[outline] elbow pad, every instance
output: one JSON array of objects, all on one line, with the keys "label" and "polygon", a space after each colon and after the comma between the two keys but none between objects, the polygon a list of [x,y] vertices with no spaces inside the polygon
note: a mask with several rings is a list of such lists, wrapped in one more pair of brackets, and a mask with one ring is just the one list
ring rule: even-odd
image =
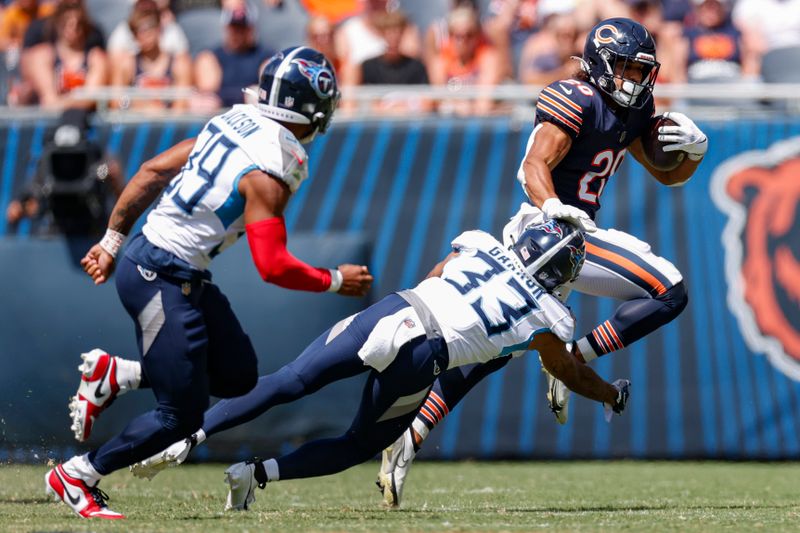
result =
[{"label": "elbow pad", "polygon": [[313,267],[297,259],[286,250],[287,236],[283,217],[275,217],[249,224],[245,227],[252,257],[258,271],[264,281],[289,289],[316,292],[324,292],[330,288],[332,279],[331,272],[327,269]]}]

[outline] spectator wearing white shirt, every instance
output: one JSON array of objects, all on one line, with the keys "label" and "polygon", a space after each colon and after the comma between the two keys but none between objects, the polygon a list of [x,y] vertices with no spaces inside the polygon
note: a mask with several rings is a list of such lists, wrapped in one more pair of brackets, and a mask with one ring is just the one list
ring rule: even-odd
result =
[{"label": "spectator wearing white shirt", "polygon": [[[186,35],[176,21],[174,15],[169,9],[169,0],[137,0],[133,6],[134,11],[140,3],[155,4],[160,13],[161,23],[161,32],[158,46],[164,51],[170,54],[181,54],[189,52],[189,45]],[[110,54],[120,52],[134,54],[139,52],[138,45],[127,20],[119,23],[114,29],[109,37],[107,44],[107,49]]]}]

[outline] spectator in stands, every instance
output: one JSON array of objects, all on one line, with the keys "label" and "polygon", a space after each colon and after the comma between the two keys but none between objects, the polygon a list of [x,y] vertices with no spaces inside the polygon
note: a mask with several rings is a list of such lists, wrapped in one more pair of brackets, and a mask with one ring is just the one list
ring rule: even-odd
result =
[{"label": "spectator in stands", "polygon": [[763,56],[768,53],[784,49],[794,49],[800,57],[800,0],[739,0],[732,11],[733,22],[742,34],[743,58],[743,74],[750,75],[761,72],[761,61]]},{"label": "spectator in stands", "polygon": [[57,38],[57,25],[53,19],[56,15],[55,11],[62,5],[67,5],[78,4],[84,11],[84,17],[87,27],[84,47],[88,51],[94,48],[99,48],[105,51],[105,38],[102,32],[92,21],[86,12],[83,0],[56,0],[54,14],[48,17],[38,18],[31,21],[26,30],[23,40],[23,49],[30,49],[37,45],[46,43],[53,44]]},{"label": "spectator in stands", "polygon": [[[357,77],[357,71],[365,60],[381,55],[386,50],[386,43],[375,23],[377,17],[388,11],[387,6],[389,0],[360,0],[363,7],[362,13],[343,22],[336,31],[334,36],[337,55],[341,62],[341,77],[342,85],[354,85]],[[410,23],[406,28],[401,41],[401,52],[408,57],[419,57],[421,43],[418,29]]]},{"label": "spectator in stands", "polygon": [[[179,54],[168,53],[160,48],[161,24],[160,14],[154,2],[139,5],[139,9],[134,9],[128,21],[139,50],[137,54],[120,52],[115,54],[111,70],[112,86],[129,86],[148,89],[174,87],[192,87],[192,75],[191,58],[187,53]],[[169,106],[169,102],[158,100],[134,100],[130,102],[130,108],[141,110],[163,109]],[[172,102],[172,109],[182,110],[186,108],[188,103],[183,98]],[[126,107],[127,100],[121,104]]]},{"label": "spectator in stands", "polygon": [[9,5],[2,13],[0,17],[0,50],[7,51],[14,48],[18,53],[22,46],[25,33],[28,27],[33,20],[44,18],[52,14],[55,6],[51,3],[41,3],[37,0],[16,0]]},{"label": "spectator in stands", "polygon": [[401,43],[405,30],[409,23],[407,17],[400,10],[381,14],[376,18],[375,23],[387,45],[384,53],[379,56],[364,61],[358,71],[358,83],[368,85],[382,85],[428,84],[428,77],[424,64],[417,59],[404,55],[401,50]]},{"label": "spectator in stands", "polygon": [[[434,56],[439,54],[443,45],[448,39],[448,18],[446,13],[445,15],[433,21],[426,30],[422,44],[422,48],[420,56],[423,62],[427,65]],[[477,9],[475,0],[450,0],[449,5],[448,13],[457,8],[463,6],[469,7]]]},{"label": "spectator in stands", "polygon": [[578,39],[578,31],[574,16],[574,3],[567,1],[560,1],[556,3],[547,1],[547,7],[553,11],[544,11],[544,5],[539,6],[539,16],[543,18],[542,30],[528,38],[523,48],[518,70],[519,74],[519,79],[522,83],[545,86],[554,81],[572,77],[577,69],[577,64],[571,57],[582,53],[582,44]]},{"label": "spectator in stands", "polygon": [[0,65],[0,68],[5,68],[8,74],[7,91],[7,102],[11,105],[17,105],[31,102],[33,98],[32,88],[29,83],[24,83],[21,78],[19,66],[24,36],[28,27],[33,20],[44,18],[52,14],[55,6],[51,3],[40,3],[36,0],[17,0],[9,5],[2,13],[0,17],[0,51],[5,53],[4,60],[6,65]]},{"label": "spectator in stands", "polygon": [[47,23],[44,29],[44,36],[55,35],[55,42],[49,45],[46,41],[28,50],[24,59],[23,74],[30,83],[41,106],[53,108],[74,107],[93,107],[94,102],[76,101],[70,99],[69,92],[78,87],[100,87],[107,83],[108,72],[105,52],[99,46],[91,47],[89,40],[92,27],[87,14],[81,2],[63,1],[57,7],[53,16],[46,19]]},{"label": "spectator in stands", "polygon": [[[375,22],[387,44],[385,52],[381,55],[367,60],[361,64],[357,72],[356,83],[366,85],[417,85],[429,83],[425,65],[417,59],[406,56],[401,52],[400,48],[402,37],[409,22],[406,16],[400,10],[381,14]],[[374,111],[381,113],[404,113],[410,111],[427,111],[431,109],[431,105],[429,101],[416,98],[398,98],[388,97],[375,105]]]},{"label": "spectator in stands", "polygon": [[[169,0],[137,0],[133,6],[132,11],[143,10],[157,10],[160,16],[161,28],[159,47],[166,52],[172,54],[180,54],[189,52],[189,45],[186,36],[181,28],[177,23],[174,15],[169,8]],[[120,22],[114,29],[108,39],[107,48],[110,55],[120,52],[135,54],[139,52],[137,43],[130,26],[129,22],[125,20]]]},{"label": "spectator in stands", "polygon": [[[439,53],[432,58],[428,66],[430,81],[435,85],[448,85],[455,88],[465,85],[495,86],[502,81],[505,70],[501,64],[498,52],[484,37],[476,9],[465,6],[454,9],[448,16],[448,37]],[[495,104],[487,95],[472,101],[468,100],[443,102],[439,110],[461,114],[487,114],[493,110]]]},{"label": "spectator in stands", "polygon": [[336,72],[339,73],[341,69],[341,63],[335,49],[334,36],[334,27],[332,22],[323,16],[311,16],[306,26],[306,44],[324,54],[333,65]]},{"label": "spectator in stands", "polygon": [[669,46],[658,46],[658,60],[661,65],[658,76],[658,82],[663,83],[678,83],[686,81],[685,66],[682,61],[682,26],[666,24],[663,17],[661,0],[626,0],[629,10],[629,17],[645,26],[652,35],[658,45],[662,43],[669,43]]},{"label": "spectator in stands", "polygon": [[695,7],[684,30],[684,42],[682,60],[689,82],[701,82],[705,81],[722,82],[738,80],[743,74],[741,35],[730,19],[730,10],[727,0],[693,0]]},{"label": "spectator in stands", "polygon": [[[484,27],[487,38],[496,48],[503,64],[507,68],[506,75],[510,77],[515,77],[514,66],[519,65],[524,44],[541,28],[544,17],[541,12],[541,5],[544,0],[492,0],[488,6],[488,15]],[[569,4],[568,0],[564,1]]]},{"label": "spectator in stands", "polygon": [[224,38],[223,44],[215,49],[203,51],[197,57],[194,68],[197,89],[207,98],[210,94],[216,107],[222,106],[227,107],[244,102],[242,89],[258,83],[261,64],[275,53],[257,45],[255,33],[256,14],[244,4],[235,10],[223,10]]},{"label": "spectator in stands", "polygon": [[[584,34],[599,21],[614,17],[630,17],[630,12],[626,4],[626,0],[576,0],[575,20],[580,32]],[[659,53],[662,51],[659,47]]]}]

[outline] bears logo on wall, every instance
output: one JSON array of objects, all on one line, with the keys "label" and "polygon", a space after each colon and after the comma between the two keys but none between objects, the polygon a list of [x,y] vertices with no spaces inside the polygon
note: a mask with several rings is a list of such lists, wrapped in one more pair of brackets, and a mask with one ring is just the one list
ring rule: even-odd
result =
[{"label": "bears logo on wall", "polygon": [[766,353],[773,365],[791,378],[800,381],[800,259],[800,137],[775,144],[766,150],[743,153],[719,166],[712,177],[711,192],[714,203],[729,217],[722,238],[725,251],[725,269],[728,287],[728,304],[737,318],[744,337],[751,350]]}]

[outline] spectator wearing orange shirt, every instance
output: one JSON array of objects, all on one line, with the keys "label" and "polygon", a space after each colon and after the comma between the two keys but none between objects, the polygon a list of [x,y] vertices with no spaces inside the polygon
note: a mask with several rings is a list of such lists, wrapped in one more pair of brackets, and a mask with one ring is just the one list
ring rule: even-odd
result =
[{"label": "spectator wearing orange shirt", "polygon": [[[301,3],[310,16],[310,18],[321,17],[333,24],[337,24],[358,13],[360,9],[359,0],[301,0]],[[280,4],[281,0],[265,0],[268,5]],[[326,57],[329,57],[326,53]]]},{"label": "spectator wearing orange shirt", "polygon": [[[476,9],[462,5],[451,11],[448,17],[448,35],[439,53],[432,57],[428,66],[429,77],[433,85],[447,85],[456,89],[463,85],[477,85],[487,87],[495,86],[501,82],[505,71],[496,48],[489,44],[483,35]],[[439,111],[461,114],[488,114],[494,109],[494,103],[489,96],[483,96],[473,101],[467,100],[443,102]]]},{"label": "spectator wearing orange shirt", "polygon": [[50,3],[42,4],[36,0],[16,0],[5,9],[0,17],[0,50],[6,51],[13,47],[18,52],[22,45],[25,32],[32,20],[46,17],[53,13],[55,6]]},{"label": "spectator wearing orange shirt", "polygon": [[[141,88],[192,87],[192,64],[188,54],[170,54],[160,48],[161,18],[155,2],[146,3],[139,1],[129,19],[129,23],[139,49],[138,53],[121,52],[114,55],[111,78],[113,86],[132,86]],[[170,103],[160,100],[130,101],[130,107],[139,110],[153,110],[164,109]],[[172,108],[182,110],[188,106],[188,102],[183,99],[172,101]]]},{"label": "spectator wearing orange shirt", "polygon": [[52,14],[55,6],[51,3],[41,4],[36,0],[17,0],[7,7],[0,16],[0,51],[5,52],[4,67],[9,73],[7,102],[11,105],[28,103],[33,98],[31,84],[22,82],[19,65],[24,36],[29,24],[34,20],[46,17]]},{"label": "spectator wearing orange shirt", "polygon": [[740,31],[733,25],[730,16],[730,6],[726,0],[694,0],[694,9],[690,17],[691,22],[685,27],[683,35],[685,40],[684,53],[682,60],[690,82],[724,82],[740,80],[742,73],[743,54]]}]

